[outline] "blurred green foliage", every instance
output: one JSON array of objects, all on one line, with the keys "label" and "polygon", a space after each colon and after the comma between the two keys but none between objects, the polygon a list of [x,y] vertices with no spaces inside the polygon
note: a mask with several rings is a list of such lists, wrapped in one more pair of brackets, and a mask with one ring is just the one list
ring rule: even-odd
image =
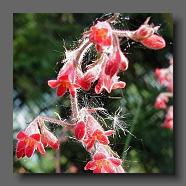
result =
[{"label": "blurred green foliage", "polygon": [[[160,128],[160,126],[164,119],[165,111],[154,109],[153,105],[157,96],[163,89],[156,81],[153,73],[156,67],[168,67],[168,62],[167,55],[173,52],[173,22],[171,14],[121,14],[119,21],[114,27],[121,29],[137,29],[145,20],[149,15],[154,25],[161,25],[159,32],[165,39],[167,44],[166,48],[156,51],[147,49],[139,44],[123,39],[121,42],[123,50],[129,59],[129,68],[125,73],[121,73],[121,79],[127,83],[125,90],[118,90],[114,91],[109,95],[105,93],[98,96],[91,90],[89,93],[81,92],[80,102],[83,104],[94,103],[92,106],[98,106],[102,103],[109,113],[114,114],[118,107],[122,107],[122,114],[125,118],[123,119],[126,124],[126,130],[130,131],[124,134],[120,131],[116,138],[111,140],[111,146],[118,154],[124,158],[124,167],[128,173],[174,173],[174,156],[173,152],[174,148],[173,132],[169,130]],[[65,49],[75,48],[78,40],[81,36],[83,32],[89,28],[97,18],[105,19],[109,15],[95,14],[41,14],[22,13],[14,15],[13,23],[14,27],[13,36],[14,61],[13,66],[14,73],[13,78],[14,85],[13,90],[13,104],[14,109],[13,114],[13,133],[14,139],[13,143],[14,153],[14,172],[43,173],[55,173],[56,161],[56,153],[48,148],[46,156],[42,157],[36,153],[31,159],[25,158],[21,160],[16,160],[15,153],[16,142],[15,138],[17,131],[25,128],[27,124],[39,114],[49,115],[55,117],[54,112],[59,112],[61,117],[67,118],[70,113],[70,105],[67,93],[63,98],[57,98],[54,90],[52,90],[46,85],[48,80],[56,77],[57,72],[62,65],[60,62],[63,58]],[[84,172],[83,168],[89,158],[88,154],[80,144],[70,138],[61,144],[60,155],[59,161],[61,172]],[[60,130],[59,127],[53,126],[50,128],[58,134]],[[91,59],[93,55],[89,54],[87,58]]]}]

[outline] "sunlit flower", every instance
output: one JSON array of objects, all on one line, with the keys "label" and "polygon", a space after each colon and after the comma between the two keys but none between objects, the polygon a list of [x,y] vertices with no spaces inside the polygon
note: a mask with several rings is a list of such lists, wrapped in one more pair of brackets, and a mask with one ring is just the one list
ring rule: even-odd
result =
[{"label": "sunlit flower", "polygon": [[122,161],[120,159],[112,157],[107,157],[105,154],[101,153],[97,153],[93,156],[93,160],[89,161],[84,168],[84,170],[93,170],[93,173],[116,173],[115,167],[116,168],[121,165]]},{"label": "sunlit flower", "polygon": [[163,39],[164,38],[158,35],[154,34],[153,35],[149,37],[142,40],[141,41],[142,44],[147,47],[151,49],[157,50],[160,49],[164,48],[166,45],[165,40]]},{"label": "sunlit flower", "polygon": [[16,154],[17,158],[24,158],[22,157],[27,156],[29,159],[33,154],[36,149],[37,150],[42,154],[45,154],[45,150],[43,144],[41,142],[41,135],[38,133],[32,134],[30,135],[24,132],[25,131],[20,131],[17,135],[17,140],[18,140],[16,148]]},{"label": "sunlit flower", "polygon": [[41,142],[43,143],[44,147],[47,147],[48,146],[52,148],[53,149],[58,149],[59,147],[59,142],[57,138],[53,133],[48,130],[46,126],[43,126],[41,129]]},{"label": "sunlit flower", "polygon": [[97,85],[95,86],[95,90],[96,94],[100,94],[103,90],[104,88],[109,94],[112,90],[120,88],[124,88],[126,84],[126,83],[122,81],[118,81],[119,77],[115,75],[113,77],[109,77],[111,76],[105,74],[104,69],[103,70],[98,81]]},{"label": "sunlit flower", "polygon": [[145,46],[151,49],[157,50],[160,49],[164,48],[166,44],[164,38],[156,34],[160,26],[154,26],[153,24],[149,24],[150,17],[148,17],[144,23],[144,24],[139,27],[136,31],[132,32],[132,35],[131,33],[130,38],[138,42],[140,42]]},{"label": "sunlit flower", "polygon": [[84,142],[86,146],[87,150],[89,150],[93,147],[96,142],[98,142],[102,144],[107,145],[109,144],[109,141],[107,136],[109,136],[113,134],[114,132],[113,130],[103,131],[98,129],[96,130],[95,130],[91,136],[88,136],[88,138],[84,140]]},{"label": "sunlit flower", "polygon": [[106,63],[105,70],[105,74],[110,76],[111,77],[115,75],[119,72],[119,70],[125,71],[128,67],[128,60],[124,54],[118,49],[117,50],[112,52],[114,53],[109,58]]},{"label": "sunlit flower", "polygon": [[80,120],[81,121],[78,121],[75,127],[75,131],[74,129],[76,139],[79,140],[83,139],[85,137],[86,131],[86,127],[85,122]]},{"label": "sunlit flower", "polygon": [[75,70],[73,63],[66,63],[60,71],[56,80],[50,80],[48,81],[48,85],[52,88],[57,88],[57,96],[63,96],[66,92],[68,88],[70,93],[73,97],[75,96],[75,92],[78,87],[79,89],[79,87],[75,82],[77,78],[76,68]]},{"label": "sunlit flower", "polygon": [[91,84],[96,81],[99,77],[100,73],[102,69],[101,70],[101,66],[102,65],[98,64],[97,65],[87,70],[84,75],[80,78],[78,80],[78,84],[83,90],[87,91],[91,88]]},{"label": "sunlit flower", "polygon": [[103,22],[98,21],[98,23],[90,28],[90,33],[89,37],[90,41],[94,43],[95,45],[96,43],[97,49],[100,53],[101,52],[105,46],[106,47],[111,46],[112,42],[112,29],[109,23],[105,21]]}]

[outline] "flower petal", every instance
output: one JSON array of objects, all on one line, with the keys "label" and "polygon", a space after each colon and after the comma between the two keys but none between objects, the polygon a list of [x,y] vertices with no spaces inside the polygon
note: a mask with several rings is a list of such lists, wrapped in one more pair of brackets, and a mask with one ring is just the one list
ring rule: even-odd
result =
[{"label": "flower petal", "polygon": [[25,141],[20,141],[17,143],[16,150],[16,154],[17,158],[20,158],[24,156],[24,151],[25,153],[24,149],[25,151],[25,145],[26,145]]},{"label": "flower petal", "polygon": [[94,146],[95,142],[95,140],[93,139],[91,139],[87,141],[87,146],[86,147],[88,151]]},{"label": "flower petal", "polygon": [[122,161],[120,159],[112,157],[108,158],[108,159],[113,165],[113,166],[117,167],[122,164]]},{"label": "flower petal", "polygon": [[103,133],[107,136],[110,136],[114,134],[116,132],[113,130],[108,130]]},{"label": "flower petal", "polygon": [[101,143],[105,145],[108,145],[110,143],[107,136],[103,135],[101,135],[97,137],[97,140]]},{"label": "flower petal", "polygon": [[48,83],[49,87],[54,88],[56,88],[57,87],[59,83],[58,80],[49,80]]},{"label": "flower petal", "polygon": [[96,164],[95,165],[95,161],[90,161],[85,165],[84,170],[93,170],[94,169]]},{"label": "flower petal", "polygon": [[124,88],[126,85],[126,83],[121,81],[114,83],[112,87],[112,89]]},{"label": "flower petal", "polygon": [[78,82],[80,86],[83,90],[88,91],[89,90],[91,86],[91,82],[89,81],[87,81],[83,78],[82,78],[78,80]]},{"label": "flower petal", "polygon": [[43,156],[45,154],[45,150],[43,144],[42,143],[38,143],[37,145],[37,149]]},{"label": "flower petal", "polygon": [[99,160],[107,158],[106,157],[106,155],[102,153],[99,153],[99,152],[95,154],[93,158],[95,160]]},{"label": "flower petal", "polygon": [[39,134],[33,134],[28,137],[30,137],[36,140],[36,141],[40,141],[41,137],[41,135]]},{"label": "flower petal", "polygon": [[35,150],[35,143],[30,143],[32,144],[27,145],[25,149],[25,155],[29,158],[32,156]]},{"label": "flower petal", "polygon": [[51,148],[57,150],[55,149],[59,149],[59,141],[56,142],[48,141],[48,144]]},{"label": "flower petal", "polygon": [[20,131],[17,135],[16,139],[17,137],[17,140],[24,140],[26,136],[27,138],[28,136],[24,131]]},{"label": "flower petal", "polygon": [[116,172],[111,166],[111,165],[106,163],[106,164],[103,165],[103,169],[104,169],[106,173],[116,173]]},{"label": "flower petal", "polygon": [[59,86],[57,89],[57,96],[63,96],[66,92],[67,88],[66,90],[66,87],[62,86]]},{"label": "flower petal", "polygon": [[93,171],[93,173],[103,173],[101,171],[101,167],[96,167]]}]

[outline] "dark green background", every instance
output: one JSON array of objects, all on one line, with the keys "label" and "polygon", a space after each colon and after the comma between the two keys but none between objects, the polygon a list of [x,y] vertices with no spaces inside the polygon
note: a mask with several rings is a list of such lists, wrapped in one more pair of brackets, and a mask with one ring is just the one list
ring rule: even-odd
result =
[{"label": "dark green background", "polygon": [[[125,115],[124,121],[127,123],[127,128],[135,137],[127,133],[125,136],[122,132],[113,140],[111,140],[111,146],[120,156],[124,155],[125,161],[124,166],[127,172],[138,173],[173,173],[174,169],[173,146],[173,132],[169,130],[160,128],[160,126],[164,119],[165,111],[157,110],[153,107],[156,98],[159,93],[165,89],[159,86],[154,77],[153,73],[156,67],[168,67],[167,54],[173,53],[173,21],[170,14],[121,14],[121,17],[115,27],[121,29],[128,29],[135,30],[143,23],[148,16],[151,16],[151,21],[156,25],[161,25],[159,32],[165,39],[167,44],[166,48],[156,51],[147,49],[139,44],[124,40],[121,41],[122,48],[129,60],[129,68],[124,74],[120,73],[122,79],[128,84],[124,90],[115,90],[111,95],[103,94],[99,97],[92,91],[87,93],[81,92],[83,99],[80,99],[81,104],[93,102],[98,106],[101,101],[110,113],[114,113],[120,105]],[[39,114],[55,116],[54,112],[60,113],[61,117],[67,118],[70,113],[69,99],[68,94],[61,98],[57,98],[54,91],[47,86],[47,81],[56,77],[57,72],[61,66],[60,62],[64,56],[64,44],[67,49],[74,48],[83,31],[87,30],[97,18],[106,19],[102,14],[14,14],[14,27],[13,46],[14,52],[13,101],[14,111],[13,116],[14,126],[13,128],[14,142],[13,146],[15,154],[15,148],[16,142],[15,138],[16,134],[20,129],[24,129],[29,122]],[[80,144],[71,139],[66,142],[61,144],[61,172],[72,172],[73,166],[77,167],[78,172],[84,172],[83,168],[90,157]],[[17,160],[14,153],[14,172],[45,173],[55,173],[55,152],[48,149],[46,157],[42,157],[36,153],[31,159],[25,158],[21,160]],[[52,128],[58,135],[59,129],[52,125]],[[94,55],[90,54],[85,57],[91,60]],[[124,153],[123,152],[130,146],[129,150]]]}]

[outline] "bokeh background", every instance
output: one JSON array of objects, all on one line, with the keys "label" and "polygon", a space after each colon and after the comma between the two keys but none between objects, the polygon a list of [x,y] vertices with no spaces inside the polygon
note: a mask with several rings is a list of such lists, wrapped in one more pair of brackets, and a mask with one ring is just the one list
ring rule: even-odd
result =
[{"label": "bokeh background", "polygon": [[[63,58],[65,49],[75,48],[78,40],[81,36],[97,19],[102,20],[108,18],[111,14],[52,14],[44,13],[40,14],[24,13],[17,13],[13,15],[13,84],[13,164],[14,172],[23,173],[53,173],[57,172],[68,173],[86,173],[83,168],[90,157],[83,147],[72,138],[70,132],[62,130],[54,125],[50,125],[50,129],[58,136],[60,136],[61,144],[60,150],[56,152],[48,149],[46,156],[40,156],[37,152],[31,159],[25,158],[20,160],[15,157],[16,139],[16,135],[18,131],[24,129],[34,118],[40,114],[56,117],[55,112],[59,113],[61,117],[66,118],[70,115],[70,106],[68,94],[61,98],[57,98],[54,90],[48,87],[47,81],[56,77],[57,72],[62,65],[60,62]],[[169,174],[174,173],[174,138],[173,131],[159,127],[164,120],[165,110],[155,110],[154,105],[155,99],[164,88],[159,85],[154,76],[154,71],[157,67],[161,68],[168,67],[168,55],[173,53],[173,20],[171,14],[121,14],[118,22],[115,27],[121,29],[136,30],[145,20],[149,15],[154,25],[161,25],[159,32],[166,40],[167,45],[164,49],[155,51],[147,49],[138,43],[134,43],[123,39],[121,42],[121,46],[129,60],[129,68],[125,74],[120,74],[122,80],[127,83],[126,89],[113,91],[110,95],[106,94],[96,95],[92,90],[87,93],[82,91],[80,101],[82,105],[100,106],[104,105],[110,114],[114,115],[115,111],[121,106],[122,110],[121,115],[124,116],[123,120],[126,124],[126,130],[130,131],[124,134],[121,130],[116,137],[111,140],[111,146],[124,160],[124,167],[128,173],[158,173]],[[94,55],[90,53],[86,55],[87,60],[93,59]]]}]

